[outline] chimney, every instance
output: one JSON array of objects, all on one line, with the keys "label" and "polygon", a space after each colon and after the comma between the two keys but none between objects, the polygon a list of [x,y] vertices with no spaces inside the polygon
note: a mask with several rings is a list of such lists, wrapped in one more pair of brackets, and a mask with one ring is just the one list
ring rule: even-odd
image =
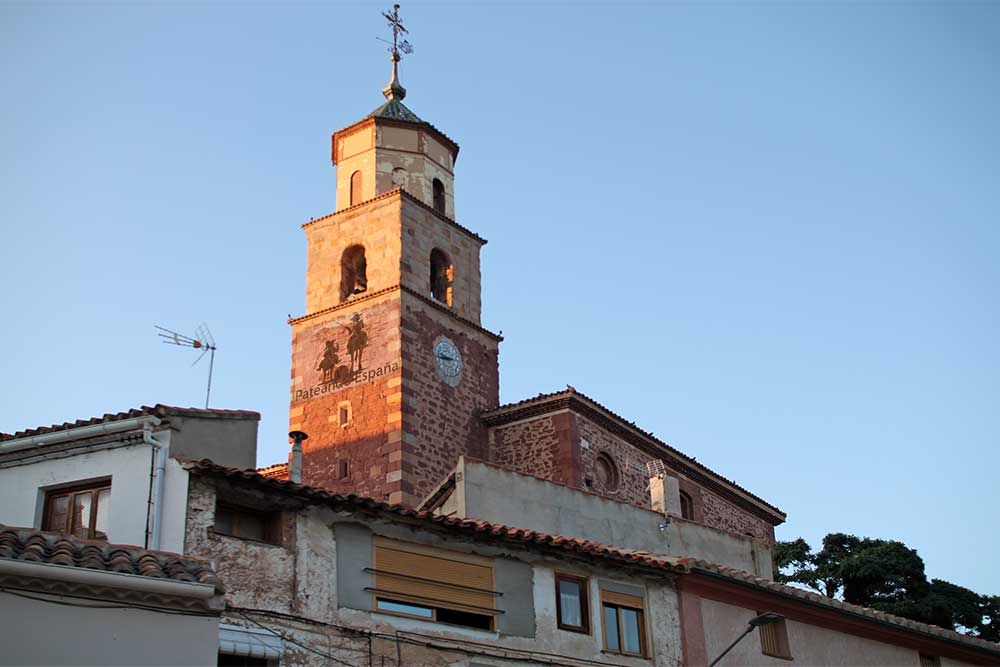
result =
[{"label": "chimney", "polygon": [[662,514],[679,516],[681,515],[679,482],[677,478],[666,474],[666,469],[664,463],[658,459],[647,463],[647,469],[650,476],[649,482],[651,509]]},{"label": "chimney", "polygon": [[302,483],[302,442],[308,438],[307,434],[301,431],[292,431],[287,435],[293,440],[289,465],[289,481],[300,484]]}]

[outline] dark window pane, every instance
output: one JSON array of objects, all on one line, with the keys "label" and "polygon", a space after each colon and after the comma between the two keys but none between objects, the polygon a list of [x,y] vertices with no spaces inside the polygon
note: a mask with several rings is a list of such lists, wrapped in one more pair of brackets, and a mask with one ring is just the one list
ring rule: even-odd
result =
[{"label": "dark window pane", "polygon": [[446,623],[487,630],[492,629],[492,619],[490,616],[443,608],[437,608],[436,620],[442,623]]},{"label": "dark window pane", "polygon": [[266,536],[266,528],[264,519],[256,514],[250,513],[239,513],[238,518],[238,529],[236,534],[240,537],[256,540],[264,541]]},{"label": "dark window pane", "polygon": [[576,627],[582,626],[581,597],[580,583],[575,581],[563,579],[559,581],[559,607],[561,615],[560,622],[563,624]]},{"label": "dark window pane", "polygon": [[609,605],[605,605],[603,609],[604,611],[604,621],[606,637],[606,646],[609,651],[621,651],[620,645],[618,626],[617,609]]},{"label": "dark window pane", "polygon": [[234,514],[232,510],[222,507],[218,507],[216,511],[215,520],[215,530],[218,532],[228,534],[233,534],[234,530]]},{"label": "dark window pane", "polygon": [[636,610],[622,607],[620,610],[622,623],[621,633],[624,652],[637,654],[642,653],[640,629],[640,613]]}]

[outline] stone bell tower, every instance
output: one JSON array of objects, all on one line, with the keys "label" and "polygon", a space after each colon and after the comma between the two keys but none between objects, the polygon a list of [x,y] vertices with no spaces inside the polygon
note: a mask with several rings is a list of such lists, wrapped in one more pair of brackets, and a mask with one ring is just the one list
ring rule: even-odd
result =
[{"label": "stone bell tower", "polygon": [[332,159],[337,168],[337,211],[304,224],[308,246],[306,315],[293,319],[290,428],[308,433],[303,449],[302,483],[413,506],[441,481],[462,454],[484,457],[486,446],[480,412],[498,406],[498,336],[481,327],[480,250],[486,241],[454,220],[454,169],[458,144],[404,106],[405,90],[398,80],[399,51],[392,50],[392,79],[383,91],[386,102],[364,118],[332,134]]}]

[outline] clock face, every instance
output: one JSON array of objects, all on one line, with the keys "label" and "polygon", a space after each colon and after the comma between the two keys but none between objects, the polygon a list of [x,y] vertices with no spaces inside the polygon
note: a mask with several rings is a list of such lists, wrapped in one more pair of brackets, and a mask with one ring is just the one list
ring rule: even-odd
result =
[{"label": "clock face", "polygon": [[445,383],[453,387],[457,386],[460,382],[462,370],[462,362],[460,352],[453,342],[447,338],[443,337],[439,337],[434,344],[433,351],[438,375]]}]

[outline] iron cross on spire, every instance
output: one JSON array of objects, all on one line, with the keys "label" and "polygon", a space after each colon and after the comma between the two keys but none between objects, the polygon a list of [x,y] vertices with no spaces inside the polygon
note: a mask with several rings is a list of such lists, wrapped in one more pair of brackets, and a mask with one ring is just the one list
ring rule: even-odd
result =
[{"label": "iron cross on spire", "polygon": [[[383,95],[391,102],[395,100],[401,100],[406,96],[406,91],[398,81],[398,63],[401,59],[400,52],[407,54],[412,53],[412,47],[406,39],[400,40],[400,36],[409,33],[400,20],[398,12],[400,4],[394,4],[392,13],[382,12],[392,30],[393,39],[389,48],[392,64],[392,73],[390,82],[383,90]],[[388,40],[377,38],[387,43]]]},{"label": "iron cross on spire", "polygon": [[405,39],[400,40],[400,35],[408,34],[407,30],[403,25],[399,17],[398,10],[400,6],[398,3],[393,5],[393,9],[392,13],[386,12],[381,13],[386,19],[392,31],[392,44],[388,51],[392,54],[393,61],[397,62],[401,59],[400,52],[404,53],[408,55],[412,53],[412,45]]}]

